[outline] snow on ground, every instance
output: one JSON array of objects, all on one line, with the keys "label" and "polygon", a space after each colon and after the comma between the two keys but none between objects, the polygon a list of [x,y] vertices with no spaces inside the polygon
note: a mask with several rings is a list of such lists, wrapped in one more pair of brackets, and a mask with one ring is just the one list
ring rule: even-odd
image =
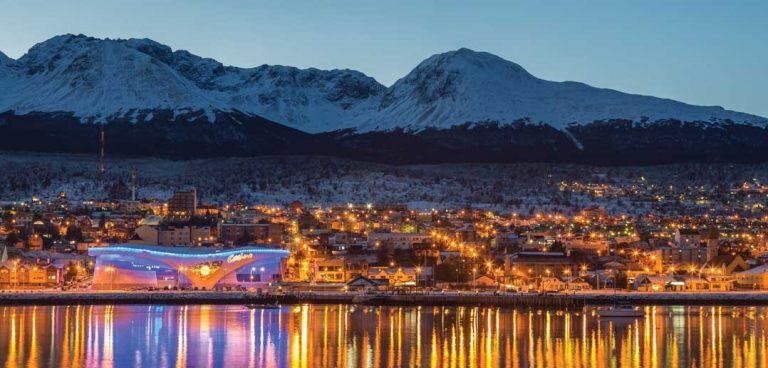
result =
[{"label": "snow on ground", "polygon": [[[125,199],[129,197],[131,168],[136,167],[139,199],[167,199],[177,189],[189,186],[197,187],[203,202],[214,204],[241,202],[247,204],[284,204],[297,199],[307,204],[333,205],[351,203],[405,203],[421,209],[472,206],[527,215],[539,212],[572,214],[587,206],[601,206],[611,213],[642,214],[681,211],[680,205],[697,198],[690,195],[683,203],[675,199],[666,206],[625,195],[606,192],[601,197],[581,191],[562,191],[562,183],[597,183],[614,188],[637,188],[647,191],[657,191],[666,197],[704,188],[706,192],[717,190],[726,191],[745,182],[768,182],[768,171],[764,165],[679,165],[648,167],[598,167],[574,165],[536,164],[462,164],[391,166],[331,158],[290,156],[247,158],[231,158],[178,161],[149,158],[107,158],[104,189],[99,189],[97,156],[79,155],[0,153],[0,200],[5,201],[29,199],[33,195],[43,198],[52,197],[63,191],[73,200],[102,198]],[[723,203],[710,202],[700,209],[722,208]]]}]

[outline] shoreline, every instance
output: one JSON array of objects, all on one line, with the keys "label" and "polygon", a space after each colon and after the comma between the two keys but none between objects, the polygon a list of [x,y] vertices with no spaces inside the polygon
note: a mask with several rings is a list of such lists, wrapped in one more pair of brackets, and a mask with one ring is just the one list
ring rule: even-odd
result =
[{"label": "shoreline", "polygon": [[96,304],[228,304],[275,303],[290,305],[301,304],[349,304],[411,306],[469,306],[514,307],[580,308],[589,305],[599,305],[612,304],[617,302],[638,305],[768,305],[768,292],[700,292],[696,293],[676,292],[651,293],[629,292],[614,293],[610,292],[585,292],[562,294],[531,294],[480,292],[412,293],[375,293],[367,294],[352,292],[315,292],[264,294],[244,292],[190,291],[162,291],[140,292],[106,291],[29,291],[13,292],[5,291],[0,294],[0,305],[73,305]]}]

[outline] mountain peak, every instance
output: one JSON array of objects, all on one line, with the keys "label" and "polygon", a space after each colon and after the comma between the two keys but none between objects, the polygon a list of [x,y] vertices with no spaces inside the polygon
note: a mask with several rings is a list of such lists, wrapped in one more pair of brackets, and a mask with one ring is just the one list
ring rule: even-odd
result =
[{"label": "mountain peak", "polygon": [[88,36],[81,34],[71,34],[67,34],[57,35],[36,44],[28,51],[28,53],[34,50],[45,49],[57,49],[63,47],[68,44],[82,42],[92,42],[103,41],[100,39]]},{"label": "mountain peak", "polygon": [[0,52],[0,65],[6,65],[13,61],[13,60],[1,51]]},{"label": "mountain peak", "polygon": [[[466,103],[482,96],[510,89],[521,90],[522,86],[539,81],[519,65],[501,58],[491,53],[474,51],[466,47],[455,50],[433,55],[417,65],[415,69],[394,84],[382,99],[379,110],[394,109],[405,115],[410,115],[408,126],[426,126],[437,123],[441,125],[446,118],[455,119],[452,112],[457,102]],[[378,119],[374,118],[374,124],[378,126]],[[399,110],[409,110],[409,114]],[[462,123],[466,121],[459,121],[455,123]]]},{"label": "mountain peak", "polygon": [[416,69],[437,68],[445,69],[465,73],[473,71],[479,72],[500,73],[507,75],[516,75],[523,78],[530,78],[534,77],[521,66],[491,53],[478,51],[467,48],[460,48],[458,49],[431,56],[418,65]]},{"label": "mountain peak", "polygon": [[434,55],[421,62],[413,71],[392,85],[382,99],[377,111],[358,126],[359,131],[403,129],[411,131],[419,131],[426,128],[448,128],[463,123],[494,122],[504,124],[522,120],[537,124],[546,124],[562,130],[571,123],[588,124],[597,121],[620,119],[635,121],[657,121],[671,119],[705,122],[731,121],[752,124],[766,124],[766,118],[711,107],[695,106],[671,100],[630,94],[608,89],[596,88],[582,83],[546,81],[535,77],[519,65],[490,53],[462,48]]}]

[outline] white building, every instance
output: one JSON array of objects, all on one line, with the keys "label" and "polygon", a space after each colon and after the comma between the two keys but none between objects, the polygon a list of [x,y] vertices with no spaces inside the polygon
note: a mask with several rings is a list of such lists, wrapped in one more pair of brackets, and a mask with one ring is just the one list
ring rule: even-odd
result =
[{"label": "white building", "polygon": [[397,249],[411,249],[416,244],[425,243],[430,241],[431,237],[429,234],[415,233],[408,233],[393,232],[389,233],[371,233],[368,237],[368,247],[377,247],[382,246]]}]

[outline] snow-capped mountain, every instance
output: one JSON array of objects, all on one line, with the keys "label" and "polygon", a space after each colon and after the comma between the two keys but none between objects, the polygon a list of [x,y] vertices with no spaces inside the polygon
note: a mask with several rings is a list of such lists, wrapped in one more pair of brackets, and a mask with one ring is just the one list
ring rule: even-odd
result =
[{"label": "snow-capped mountain", "polygon": [[237,110],[280,122],[288,126],[311,132],[336,129],[338,123],[355,115],[371,98],[383,93],[385,89],[373,79],[355,71],[345,70],[324,71],[315,69],[303,70],[291,67],[266,65],[247,69],[225,66],[211,59],[204,59],[184,51],[173,51],[168,47],[147,39],[113,40],[71,35],[58,36],[36,45],[17,61],[7,60],[13,75],[5,78],[4,92],[0,94],[0,112],[11,110],[18,114],[34,112],[70,112],[86,121],[106,122],[115,117],[130,116],[144,110],[143,118],[152,117],[145,112],[159,109],[175,111],[176,115],[203,110],[212,122],[216,112]]},{"label": "snow-capped mountain", "polygon": [[418,131],[428,127],[445,129],[458,124],[494,121],[503,124],[525,119],[531,123],[545,123],[562,130],[571,123],[586,124],[599,120],[626,119],[639,122],[672,119],[704,122],[729,121],[752,124],[764,124],[767,119],[716,107],[694,106],[672,100],[629,94],[573,82],[552,82],[536,78],[520,66],[491,54],[462,49],[432,56],[421,63],[407,75],[388,88],[362,73],[351,70],[320,70],[271,65],[248,68],[233,67],[146,39],[111,40],[75,35],[61,35],[36,45],[17,61],[0,54],[0,112],[13,111],[17,114],[36,112],[70,112],[86,122],[107,122],[114,118],[132,117],[134,121],[152,119],[152,110],[171,110],[177,115],[201,111],[213,122],[217,111],[237,111],[261,117],[310,133],[324,132],[352,128],[360,132],[394,130]]},{"label": "snow-capped mountain", "polygon": [[425,60],[406,76],[395,83],[384,95],[377,111],[359,125],[359,131],[387,130],[402,128],[408,131],[417,131],[427,127],[448,128],[457,124],[490,121],[507,123],[524,118],[531,123],[546,123],[562,130],[572,123],[586,124],[596,121],[614,119],[626,119],[639,122],[672,119],[687,121],[713,122],[729,120],[748,124],[764,124],[768,120],[757,116],[726,110],[720,107],[695,106],[667,99],[623,93],[614,90],[597,88],[578,82],[551,82],[534,77],[519,65],[488,53],[462,49],[435,55]]},{"label": "snow-capped mountain", "polygon": [[2,96],[2,110],[13,110],[18,114],[33,112],[71,112],[80,117],[99,120],[104,120],[113,115],[122,115],[138,109],[181,108],[197,108],[211,111],[217,103],[198,90],[189,80],[182,78],[169,66],[158,62],[152,57],[125,46],[123,42],[72,36],[59,36],[37,45],[12,65],[14,71],[13,82]]},{"label": "snow-capped mountain", "polygon": [[146,39],[111,40],[63,34],[36,45],[16,61],[0,53],[0,150],[93,153],[100,125],[104,127],[110,153],[143,156],[164,156],[178,158],[283,154],[330,155],[392,163],[551,161],[611,164],[647,164],[696,161],[739,162],[768,162],[768,119],[719,107],[697,106],[662,98],[629,94],[575,82],[553,82],[537,78],[518,65],[488,53],[462,49],[432,56],[388,88],[362,73],[351,70],[319,70],[270,65],[248,68],[230,66]]}]

